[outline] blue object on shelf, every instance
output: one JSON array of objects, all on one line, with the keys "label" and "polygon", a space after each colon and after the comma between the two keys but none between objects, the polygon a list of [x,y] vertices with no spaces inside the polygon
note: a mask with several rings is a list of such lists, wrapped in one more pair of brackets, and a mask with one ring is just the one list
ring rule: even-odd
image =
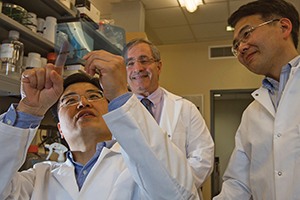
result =
[{"label": "blue object on shelf", "polygon": [[[58,52],[62,45],[64,40],[68,40],[70,44],[70,49],[68,54],[68,58],[66,63],[67,65],[80,64],[84,65],[84,60],[81,58],[86,54],[94,50],[105,50],[109,52],[117,55],[121,55],[122,50],[125,43],[125,30],[119,27],[113,30],[118,30],[118,37],[120,42],[117,44],[113,44],[113,36],[108,37],[104,34],[99,31],[99,25],[95,26],[95,23],[84,21],[78,21],[74,22],[61,23],[57,24],[57,30],[55,46],[55,51]],[[123,40],[121,39],[123,33]]]}]

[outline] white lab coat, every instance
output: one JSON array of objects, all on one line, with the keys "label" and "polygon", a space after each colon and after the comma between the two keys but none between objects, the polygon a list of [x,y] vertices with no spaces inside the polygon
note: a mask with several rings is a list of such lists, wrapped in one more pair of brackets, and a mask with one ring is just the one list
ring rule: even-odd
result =
[{"label": "white lab coat", "polygon": [[16,172],[21,165],[25,158],[27,149],[37,129],[19,129],[0,122],[0,144],[1,148],[0,155],[0,199],[14,199],[23,200],[27,199],[38,200],[88,200],[92,199],[111,200],[141,200],[145,199],[154,200],[171,200],[199,199],[195,185],[192,171],[186,161],[185,155],[177,148],[161,130],[155,121],[145,108],[141,105],[134,95],[123,106],[105,115],[104,118],[113,135],[118,142],[110,149],[104,148],[101,154],[84,183],[82,188],[79,192],[74,173],[74,167],[69,160],[62,164],[50,162],[36,164],[33,169],[20,173]]},{"label": "white lab coat", "polygon": [[193,103],[181,97],[171,93],[166,90],[162,88],[164,95],[164,101],[162,110],[161,117],[159,124],[162,129],[169,134],[169,136],[174,144],[177,145],[186,156],[190,165],[193,169],[196,180],[197,189],[201,186],[210,175],[213,169],[214,157],[214,143],[210,133],[202,116],[199,111]]},{"label": "white lab coat", "polygon": [[255,99],[243,113],[242,120],[237,132],[235,139],[235,147],[225,174],[221,194],[213,200],[247,200],[251,199],[256,200],[299,200],[300,196],[300,99],[300,72],[299,65],[291,68],[290,77],[286,85],[276,112],[273,106],[269,95],[267,89],[261,88],[256,91],[252,94]]}]

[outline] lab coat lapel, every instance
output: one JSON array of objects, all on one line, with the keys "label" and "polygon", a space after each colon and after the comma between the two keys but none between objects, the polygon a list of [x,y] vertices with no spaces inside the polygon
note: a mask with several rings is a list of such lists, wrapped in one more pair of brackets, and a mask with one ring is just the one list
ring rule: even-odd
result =
[{"label": "lab coat lapel", "polygon": [[[73,199],[78,199],[80,196],[80,192],[79,192],[77,183],[75,179],[75,174],[74,167],[71,161],[67,160],[66,162],[62,164],[63,165],[55,170],[54,170],[53,174],[54,176],[57,180],[69,194],[72,198]],[[93,181],[94,177],[93,174],[95,171],[95,169],[101,165],[101,162],[105,157],[110,156],[113,154],[120,154],[120,145],[116,142],[112,147],[111,149],[103,149],[103,151],[100,155],[97,162],[93,168],[85,181],[81,190],[82,191],[84,191],[86,186],[84,185],[89,185],[88,182]]]},{"label": "lab coat lapel", "polygon": [[53,173],[54,176],[57,180],[69,194],[72,198],[73,199],[77,199],[79,192],[77,184],[75,177],[75,173],[73,164],[68,160],[66,162],[62,164],[62,166],[54,170]]},{"label": "lab coat lapel", "polygon": [[160,122],[159,124],[162,129],[167,132],[169,137],[172,137],[172,134],[175,130],[182,106],[182,101],[179,100],[183,98],[170,93],[165,90],[164,91],[164,102],[162,110]]},{"label": "lab coat lapel", "polygon": [[254,99],[258,101],[261,105],[265,107],[272,116],[275,117],[275,109],[273,105],[270,97],[269,94],[268,90],[266,88],[260,87],[260,88],[253,92],[252,95]]},{"label": "lab coat lapel", "polygon": [[[81,192],[85,192],[86,190],[95,191],[102,189],[101,190],[106,190],[101,195],[102,198],[106,198],[106,192],[110,192],[109,185],[106,181],[114,181],[113,180],[112,176],[110,180],[105,179],[105,177],[108,177],[107,174],[111,173],[114,165],[120,164],[116,161],[117,157],[121,156],[121,149],[120,144],[116,142],[110,149],[104,147],[98,159],[88,175],[81,189]],[[106,184],[102,186],[104,187],[101,187],[101,184]],[[120,155],[118,156],[114,156],[118,154]],[[105,159],[108,158],[110,159]]]}]

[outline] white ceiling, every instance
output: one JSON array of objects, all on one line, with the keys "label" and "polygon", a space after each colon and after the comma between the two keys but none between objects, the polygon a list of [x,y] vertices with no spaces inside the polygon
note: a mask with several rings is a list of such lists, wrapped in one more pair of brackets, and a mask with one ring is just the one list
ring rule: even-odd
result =
[{"label": "white ceiling", "polygon": [[[161,45],[187,43],[222,40],[230,40],[232,37],[232,33],[225,30],[227,23],[227,19],[231,13],[235,11],[239,6],[253,0],[205,0],[205,5],[200,5],[194,13],[187,12],[185,8],[180,7],[177,0],[139,0],[143,3],[145,10],[145,31],[149,40],[151,40],[155,45]],[[92,0],[93,4],[100,10],[102,18],[111,19],[111,3],[117,3],[131,0]],[[295,5],[298,11],[300,11],[300,0],[287,0]]]}]

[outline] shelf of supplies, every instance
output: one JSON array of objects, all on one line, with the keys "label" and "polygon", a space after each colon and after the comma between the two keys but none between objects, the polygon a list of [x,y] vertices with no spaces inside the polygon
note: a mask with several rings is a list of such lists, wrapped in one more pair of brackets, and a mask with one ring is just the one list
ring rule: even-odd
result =
[{"label": "shelf of supplies", "polygon": [[0,74],[0,86],[1,84],[0,91],[0,96],[11,96],[20,95],[20,81],[15,79],[13,79],[9,77],[2,74]]},{"label": "shelf of supplies", "polygon": [[[28,28],[16,21],[2,13],[0,13],[0,42],[8,37],[8,32],[11,30],[17,30],[20,34],[20,40],[24,45],[24,55],[26,55],[30,52],[35,52],[40,53],[45,58],[48,52],[54,51],[54,44],[38,34],[33,32]],[[58,25],[61,22],[67,23],[65,22],[77,21],[80,19],[78,10],[74,6],[70,9],[58,0],[26,0],[28,1],[20,0],[2,0],[3,3],[7,2],[19,5],[28,11],[36,14],[38,18],[45,18],[48,16],[52,16],[57,18]],[[122,51],[115,46],[106,38],[99,33],[94,26],[89,23],[85,23],[83,27],[90,36],[91,38],[95,39],[94,50],[103,49],[112,53],[120,55]],[[12,79],[9,77],[0,74],[0,95],[10,96],[11,95],[18,95],[20,90],[20,81]]]},{"label": "shelf of supplies", "polygon": [[74,18],[77,16],[78,12],[76,8],[74,6],[71,10],[58,0],[26,0],[28,1],[20,0],[11,0],[8,2],[21,6],[29,12],[37,13],[37,17],[44,18],[48,16],[52,16],[58,19],[58,21],[65,18]]},{"label": "shelf of supplies", "polygon": [[20,41],[23,42],[27,53],[32,51],[41,53],[43,55],[47,54],[47,52],[52,51],[53,51],[54,47],[54,44],[41,36],[33,32],[28,28],[16,21],[2,13],[0,13],[0,16],[1,32],[3,32],[7,31],[7,34],[1,34],[1,40],[8,37],[8,31],[11,30],[15,30],[19,32],[20,34]]},{"label": "shelf of supplies", "polygon": [[91,23],[84,21],[81,22],[83,30],[92,38],[94,39],[94,45],[93,49],[96,50],[105,50],[109,52],[114,54],[121,55],[122,51],[119,49],[114,45],[104,36],[99,32],[96,29]]},{"label": "shelf of supplies", "polygon": [[48,6],[48,8],[54,10],[49,12],[51,13],[55,12],[59,15],[57,17],[58,19],[63,18],[69,18],[67,17],[75,18],[78,14],[78,12],[76,8],[74,6],[71,10],[58,0],[39,0]]}]

